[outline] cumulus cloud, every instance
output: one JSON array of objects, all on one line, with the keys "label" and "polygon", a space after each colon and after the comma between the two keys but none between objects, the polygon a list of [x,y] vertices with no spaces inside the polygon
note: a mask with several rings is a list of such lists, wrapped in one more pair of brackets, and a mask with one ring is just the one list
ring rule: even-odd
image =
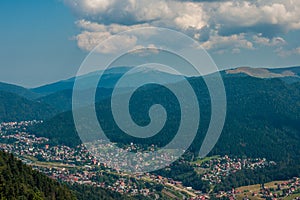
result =
[{"label": "cumulus cloud", "polygon": [[268,0],[263,1],[259,0],[254,1],[229,1],[224,3],[220,3],[214,14],[215,23],[220,24],[219,30],[222,35],[244,32],[251,32],[249,31],[261,33],[265,36],[273,36],[280,33],[289,31],[291,30],[300,29],[300,11],[300,2],[293,0],[286,1],[276,0],[272,1]]},{"label": "cumulus cloud", "polygon": [[247,40],[245,36],[245,34],[234,34],[236,35],[226,36],[222,36],[216,35],[211,37],[210,40],[207,41],[202,44],[203,47],[207,49],[217,49],[216,53],[223,53],[226,51],[230,51],[233,53],[239,53],[241,49],[248,49],[253,50],[254,48],[253,43]]},{"label": "cumulus cloud", "polygon": [[262,34],[256,34],[258,35],[254,35],[253,38],[254,42],[260,45],[269,46],[281,46],[286,44],[286,41],[281,37],[275,37],[271,38],[263,37]]},{"label": "cumulus cloud", "polygon": [[[114,34],[134,28],[152,26],[158,26],[175,29],[181,31],[202,42],[204,47],[208,49],[213,49],[221,53],[227,48],[233,53],[239,53],[241,49],[255,49],[255,46],[281,47],[287,44],[284,35],[290,31],[295,30],[300,30],[300,0],[294,0],[209,0],[119,0],[64,0],[65,4],[69,6],[79,19],[76,23],[82,32],[76,36],[79,47],[85,50],[90,50],[100,41]],[[134,44],[134,38],[122,38],[129,44]]]},{"label": "cumulus cloud", "polygon": [[[76,38],[79,48],[80,48],[84,50],[89,51],[93,50],[96,46],[113,35],[109,32],[91,32],[85,31],[76,36]],[[113,40],[106,45],[102,45],[102,48],[97,48],[97,52],[107,54],[112,53],[118,51],[121,47],[125,49],[130,47],[134,47],[136,45],[137,39],[136,37],[128,35],[115,35]]]},{"label": "cumulus cloud", "polygon": [[70,6],[75,13],[81,18],[97,22],[103,24],[114,24],[131,25],[149,22],[152,24],[166,24],[170,23],[170,26],[177,26],[185,29],[191,27],[199,29],[206,24],[204,13],[201,4],[192,2],[181,2],[170,0],[121,0],[65,0],[65,3]]},{"label": "cumulus cloud", "polygon": [[93,50],[96,46],[105,40],[115,35],[114,40],[108,44],[110,45],[103,48],[96,49],[100,53],[106,53],[106,54],[115,52],[117,50],[121,47],[120,43],[122,43],[122,47],[125,48],[133,47],[137,48],[140,47],[136,45],[137,37],[124,34],[120,35],[116,35],[115,34],[136,28],[145,27],[150,26],[146,24],[141,24],[129,26],[117,24],[106,25],[81,19],[75,22],[78,27],[83,31],[74,38],[77,40],[78,47],[84,50],[89,51]]},{"label": "cumulus cloud", "polygon": [[75,37],[78,41],[78,45],[81,49],[89,51],[98,43],[110,35],[135,28],[153,26],[159,26],[166,27],[184,31],[193,31],[195,35],[198,34],[193,30],[199,30],[207,25],[207,17],[199,4],[191,2],[182,2],[163,0],[154,0],[150,1],[146,0],[126,0],[122,1],[88,0],[79,1],[73,0],[66,0],[65,3],[70,6],[80,19],[75,23],[83,32]]},{"label": "cumulus cloud", "polygon": [[106,25],[93,22],[86,20],[82,19],[75,22],[76,24],[80,29],[85,30],[92,32],[108,32],[112,34],[116,34],[121,32],[136,28],[148,27],[150,25],[146,23],[134,25],[129,26],[120,24],[114,24]]}]

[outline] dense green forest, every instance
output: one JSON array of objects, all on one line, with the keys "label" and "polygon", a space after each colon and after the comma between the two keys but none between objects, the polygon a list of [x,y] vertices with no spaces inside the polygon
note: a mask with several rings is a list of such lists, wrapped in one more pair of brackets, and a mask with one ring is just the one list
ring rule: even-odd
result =
[{"label": "dense green forest", "polygon": [[[277,78],[261,79],[239,74],[235,75],[229,75],[222,73],[227,95],[227,113],[225,125],[219,141],[210,154],[215,155],[228,155],[242,157],[262,157],[278,162],[275,167],[251,171],[243,170],[226,178],[215,190],[224,190],[234,187],[273,180],[281,180],[300,175],[300,82],[294,80]],[[165,125],[158,135],[145,139],[134,138],[123,133],[116,124],[111,113],[111,102],[109,97],[112,89],[98,88],[96,96],[96,109],[99,121],[107,135],[113,142],[118,142],[121,146],[132,142],[145,146],[151,144],[163,146],[173,139],[180,122],[180,110],[178,100],[166,87],[153,84],[140,87],[133,95],[130,102],[130,110],[133,120],[142,127],[150,122],[148,111],[153,104],[160,104],[167,110],[168,118]],[[30,128],[33,133],[50,138],[51,144],[64,144],[70,146],[74,146],[81,143],[76,131],[73,120],[72,113],[68,111],[71,107],[71,90],[61,90],[33,101],[23,98],[11,93],[0,92],[0,101],[3,106],[0,109],[2,120],[11,120],[32,119],[39,116],[46,119],[44,123]],[[210,97],[204,81],[198,76],[189,80],[198,97],[201,112],[199,129],[196,137],[188,152],[196,157],[210,121]],[[207,191],[207,183],[200,181],[199,177],[188,163],[178,161],[166,169],[161,170],[156,173],[182,181],[186,185],[190,185],[199,190]],[[48,117],[61,111],[67,111],[50,118]],[[112,85],[118,79],[113,79],[108,83]],[[91,189],[93,194],[98,192]],[[179,88],[180,83],[176,83]]]},{"label": "dense green forest", "polygon": [[[223,178],[221,183],[214,185],[214,192],[223,191],[230,191],[233,187],[237,187],[265,183],[277,180],[285,180],[290,179],[294,177],[298,177],[300,173],[300,166],[296,161],[293,163],[278,162],[275,166],[270,166],[265,168],[249,169],[244,169],[231,174],[227,177]],[[192,187],[205,193],[209,191],[211,187],[207,181],[201,180],[201,175],[197,173],[188,161],[190,161],[189,157],[172,163],[169,167],[153,172],[156,174],[171,178],[178,181],[181,181],[183,185]]]},{"label": "dense green forest", "polygon": [[[300,91],[299,82],[291,84],[286,83],[280,79],[259,79],[251,77],[225,77],[224,81],[227,93],[227,114],[224,128],[218,143],[210,154],[256,157],[265,157],[270,160],[279,161],[290,161],[299,160],[300,151],[299,147],[300,143]],[[175,96],[165,88],[154,85],[148,85],[135,92],[131,100],[130,110],[133,118],[139,125],[146,125],[149,121],[148,113],[149,107],[155,103],[159,103],[164,106],[168,114],[168,119],[164,127],[160,133],[150,138],[144,139],[134,138],[123,133],[114,122],[110,108],[110,99],[101,100],[96,106],[99,121],[104,128],[109,138],[113,141],[121,143],[157,144],[159,146],[163,146],[171,140],[176,132],[180,121],[180,113],[178,101]],[[33,131],[37,134],[51,138],[54,143],[61,143],[73,146],[79,144],[80,140],[75,129],[71,112],[66,112],[56,116],[42,124],[33,127]],[[197,93],[201,110],[201,120],[198,133],[190,149],[190,150],[196,154],[200,147],[208,126],[210,118],[210,101],[208,92],[202,79],[200,78],[193,78],[189,80]]]},{"label": "dense green forest", "polygon": [[[244,156],[256,158],[257,157],[262,157],[278,162],[277,166],[271,169],[259,170],[251,172],[241,172],[233,175],[224,181],[217,189],[228,189],[229,186],[238,186],[246,184],[258,183],[263,180],[265,181],[278,179],[280,180],[290,178],[294,176],[299,176],[300,160],[300,82],[288,83],[281,79],[260,79],[247,76],[225,76],[224,79],[227,95],[227,115],[225,125],[220,138],[217,144],[210,154],[213,155],[229,155],[241,157]],[[164,128],[159,134],[151,138],[141,139],[131,137],[123,133],[114,122],[110,109],[110,99],[101,100],[96,106],[99,121],[112,141],[124,144],[132,142],[144,145],[155,144],[159,146],[163,146],[171,140],[176,132],[179,122],[180,113],[178,107],[179,106],[175,96],[164,88],[156,85],[149,85],[143,87],[136,91],[132,97],[130,107],[132,116],[136,123],[143,125],[149,124],[148,111],[149,107],[155,103],[159,103],[163,105],[167,111],[168,115],[168,119]],[[66,112],[32,128],[34,132],[52,138],[52,142],[56,144],[61,143],[69,145],[75,145],[80,143],[80,140],[76,133],[71,112]],[[194,141],[189,150],[196,156],[208,126],[210,118],[210,101],[209,94],[202,79],[200,78],[192,78],[189,80],[197,94],[201,111],[201,120],[198,133]],[[158,171],[156,173],[182,181],[186,185],[193,186],[193,188],[201,190],[205,192],[208,188],[206,182],[202,182],[200,178],[188,164],[183,162],[176,162],[170,166],[170,170],[166,169]]]},{"label": "dense green forest", "polygon": [[31,167],[27,166],[20,161],[15,158],[12,154],[8,154],[0,150],[0,199],[30,199],[34,200],[49,199],[62,199],[60,200],[76,199],[73,193],[65,186],[60,185],[59,183],[49,178],[45,175],[36,171],[31,169]]},{"label": "dense green forest", "polygon": [[71,185],[58,183],[58,182],[49,178],[45,175],[39,172],[34,170],[30,167],[24,164],[19,160],[18,160],[11,154],[0,151],[0,199],[19,199],[26,200],[24,199],[35,200],[61,200],[75,199],[82,200],[107,200],[122,199],[127,200],[140,198],[134,198],[128,197],[115,192],[105,190],[101,188],[76,184]]},{"label": "dense green forest", "polygon": [[276,166],[274,166],[270,168],[265,168],[253,170],[242,170],[230,175],[230,176],[224,179],[221,183],[216,185],[214,189],[216,191],[227,191],[231,190],[232,187],[237,187],[250,185],[257,184],[261,184],[269,182],[276,180],[286,180],[295,177],[299,176],[300,172],[300,165],[291,165],[287,166],[281,163],[280,165],[280,163]]},{"label": "dense green forest", "polygon": [[39,102],[27,99],[24,97],[19,96],[16,94],[8,92],[2,91],[0,91],[0,122],[5,121],[7,122],[12,121],[34,120],[40,120],[53,117],[58,112],[54,108],[46,104]]},{"label": "dense green forest", "polygon": [[165,168],[154,172],[153,173],[166,177],[172,178],[172,179],[177,181],[181,181],[184,186],[190,186],[194,189],[201,191],[205,193],[209,192],[210,187],[209,182],[201,180],[201,175],[197,173],[194,169],[189,163],[184,160],[180,160],[175,162],[170,166]]},{"label": "dense green forest", "polygon": [[[49,95],[41,97],[37,99],[36,100],[40,102],[51,106],[60,113],[63,112],[70,111],[72,108],[72,89],[67,89],[65,90],[59,91]],[[101,95],[96,96],[96,101],[99,101],[106,98],[110,95],[112,90],[110,89],[103,88],[101,91],[102,91]],[[83,90],[85,91],[82,91],[82,96],[86,95],[83,93],[87,92],[87,90]]]},{"label": "dense green forest", "polygon": [[119,193],[110,191],[97,187],[85,185],[73,184],[75,185],[67,185],[73,192],[76,196],[76,199],[81,200],[125,200],[133,200],[137,198],[135,198],[126,196]]},{"label": "dense green forest", "polygon": [[11,84],[0,82],[0,91],[9,92],[25,98],[28,99],[32,100],[37,98],[41,96],[41,95],[30,90],[23,87]]}]

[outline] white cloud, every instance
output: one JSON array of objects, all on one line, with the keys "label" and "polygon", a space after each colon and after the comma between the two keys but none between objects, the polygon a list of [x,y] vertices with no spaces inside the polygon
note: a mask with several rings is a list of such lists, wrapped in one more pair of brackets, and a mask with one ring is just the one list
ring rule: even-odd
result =
[{"label": "white cloud", "polygon": [[[239,53],[241,49],[255,49],[256,44],[257,46],[281,47],[287,44],[283,35],[292,30],[300,30],[300,0],[235,0],[206,2],[171,0],[63,0],[76,14],[79,19],[76,24],[83,31],[75,37],[78,41],[78,46],[85,50],[89,50],[104,38],[117,33],[138,27],[157,26],[176,29],[202,41],[205,48],[213,49],[223,53],[227,47],[233,53]],[[134,43],[133,39],[123,40],[129,43]]]},{"label": "white cloud", "polygon": [[79,20],[75,22],[78,27],[84,30],[95,32],[99,32],[106,31],[107,27],[105,25],[92,22],[82,19],[80,20]]},{"label": "white cloud", "polygon": [[[79,48],[83,49],[84,50],[89,51],[93,50],[96,46],[105,40],[112,36],[111,33],[107,32],[91,32],[85,31],[76,36],[76,37]],[[125,49],[126,48],[133,47],[136,45],[137,39],[136,37],[127,35],[115,35],[113,40],[111,41],[113,42],[106,43],[110,45],[102,45],[101,48],[96,48],[97,52],[103,53],[107,54],[116,52],[116,51],[120,50],[121,47]]]},{"label": "white cloud", "polygon": [[95,21],[101,24],[121,24],[126,25],[139,24],[149,22],[152,24],[162,24],[177,27],[184,29],[191,27],[197,29],[203,27],[206,23],[201,3],[191,2],[184,2],[169,0],[124,0],[120,1],[114,0],[65,0],[65,3],[71,7],[80,18],[83,18],[88,20]]},{"label": "white cloud", "polygon": [[159,52],[159,47],[158,47],[153,44],[151,44],[147,46],[138,45],[134,47],[132,52],[133,54],[137,54],[141,57],[145,57],[153,54],[158,54]]},{"label": "white cloud", "polygon": [[218,7],[214,13],[214,18],[217,23],[224,27],[251,27],[253,32],[257,26],[268,25],[273,26],[277,26],[284,31],[288,31],[298,29],[300,29],[300,5],[299,1],[295,0],[287,0],[275,1],[265,0],[266,1],[259,0],[254,1],[228,1],[223,3],[219,3]]},{"label": "white cloud", "polygon": [[234,34],[236,35],[227,36],[223,36],[215,35],[210,38],[211,39],[207,41],[202,44],[202,46],[206,49],[217,49],[217,53],[225,53],[226,51],[230,51],[233,53],[239,53],[240,51],[240,49],[248,49],[253,50],[254,48],[253,43],[247,40],[245,36],[245,34]]},{"label": "white cloud", "polygon": [[137,28],[147,27],[150,25],[146,23],[142,24],[132,25],[131,26],[119,24],[113,24],[107,25],[101,24],[94,22],[89,21],[84,19],[82,19],[75,22],[78,27],[84,30],[86,30],[92,32],[108,32],[112,34],[116,34],[121,32]]},{"label": "white cloud", "polygon": [[270,38],[263,37],[262,34],[256,34],[258,35],[254,35],[253,38],[254,42],[260,45],[267,46],[281,46],[286,44],[286,41],[281,37],[274,37],[270,39]]},{"label": "white cloud", "polygon": [[[205,26],[206,26],[208,22],[207,22],[209,17],[207,16],[202,7],[202,4],[193,3],[189,2],[190,3],[178,3],[177,7],[176,8],[178,13],[175,18],[174,22],[179,28],[183,30],[192,29],[199,30]],[[178,11],[179,9],[180,11],[179,13]]]}]

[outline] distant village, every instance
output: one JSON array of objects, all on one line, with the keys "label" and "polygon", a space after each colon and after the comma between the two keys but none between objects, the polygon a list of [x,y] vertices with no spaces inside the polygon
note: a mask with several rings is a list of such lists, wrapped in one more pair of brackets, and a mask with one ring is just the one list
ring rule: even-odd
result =
[{"label": "distant village", "polygon": [[205,170],[202,179],[203,180],[209,181],[210,184],[217,184],[221,182],[223,178],[230,175],[231,174],[243,169],[249,169],[254,170],[258,168],[263,168],[277,164],[273,161],[268,161],[264,158],[254,158],[256,159],[248,158],[243,158],[245,159],[237,158],[230,158],[229,156],[225,156],[223,157],[216,158],[200,164],[195,164],[197,168],[198,167]]},{"label": "distant village", "polygon": [[[97,158],[83,145],[79,145],[74,148],[62,145],[50,145],[49,139],[44,137],[38,137],[31,133],[27,130],[28,126],[38,123],[43,123],[40,121],[24,121],[20,122],[0,123],[0,149],[14,154],[25,163],[54,179],[72,184],[76,183],[90,185],[103,188],[123,194],[151,196],[155,199],[159,198],[158,192],[162,192],[166,195],[170,197],[185,199],[203,200],[212,198],[210,194],[205,194],[190,187],[183,186],[181,182],[170,178],[148,173],[143,173],[127,174],[110,165],[110,167],[97,156]],[[231,158],[228,156],[214,158],[204,162],[194,162],[190,164],[196,169],[202,171],[202,180],[207,181],[212,185],[220,183],[224,177],[243,169],[254,169],[267,167],[271,165],[277,165],[272,161],[268,161],[263,158]],[[253,192],[243,196],[244,199],[251,199],[257,197],[267,199],[275,199],[294,194],[300,187],[300,183],[298,177],[294,179],[277,185],[277,188],[269,188],[262,185],[259,192]],[[215,195],[216,198],[223,198],[234,199],[246,192],[233,189],[230,191],[222,191]],[[124,151],[140,151],[139,146],[132,144],[124,149]],[[171,155],[167,153],[162,156],[158,157],[156,162],[161,162],[165,159],[170,161]],[[103,144],[100,149],[103,148],[108,155],[103,155],[103,158],[110,158],[107,144]],[[152,146],[147,150],[154,151],[156,147]],[[125,162],[120,155],[119,163]],[[110,159],[106,162],[112,162]]]}]

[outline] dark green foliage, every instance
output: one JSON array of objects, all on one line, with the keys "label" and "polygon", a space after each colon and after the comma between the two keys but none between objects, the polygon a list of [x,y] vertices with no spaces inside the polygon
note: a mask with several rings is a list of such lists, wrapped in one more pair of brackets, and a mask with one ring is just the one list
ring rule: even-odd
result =
[{"label": "dark green foliage", "polygon": [[[59,91],[55,93],[44,96],[36,100],[38,101],[49,105],[56,109],[57,111],[62,112],[68,111],[72,109],[72,89],[67,89],[69,90],[65,90]],[[110,89],[102,89],[102,91],[101,95],[97,95],[96,97],[96,101],[99,101],[105,98],[110,94],[112,90]],[[87,90],[83,90],[82,93],[83,93],[82,96],[86,95],[85,94],[83,94],[89,91]],[[88,104],[90,103],[86,103],[86,106],[90,105]]]},{"label": "dark green foliage", "polygon": [[34,133],[41,136],[42,135],[46,137],[51,138],[50,143],[51,144],[63,144],[69,146],[74,147],[81,143],[81,141],[77,134],[73,134],[77,132],[76,131],[73,120],[72,113],[70,112],[65,112],[55,116],[55,118],[48,120],[41,124],[37,124],[37,125],[31,128]]},{"label": "dark green foliage", "polygon": [[[228,105],[226,122],[220,139],[211,154],[226,154],[239,156],[258,157],[265,157],[270,160],[290,162],[297,159],[300,154],[300,91],[299,83],[287,84],[283,81],[279,79],[260,79],[249,77],[228,77],[224,76],[224,81],[227,92]],[[131,142],[138,143],[163,145],[173,137],[178,127],[179,119],[177,105],[177,100],[169,94],[165,92],[165,89],[154,86],[150,89],[146,88],[139,90],[132,99],[130,106],[133,118],[138,124],[145,125],[149,122],[148,114],[147,110],[152,103],[159,103],[166,105],[166,109],[169,117],[163,130],[156,136],[146,139],[133,138],[123,133],[114,122],[110,109],[110,100],[103,100],[96,106],[100,120],[107,134],[113,141],[127,144]],[[80,143],[79,138],[76,133],[71,112],[67,112],[57,116],[50,120],[34,128],[37,134],[52,138],[52,141],[72,145],[76,145]],[[204,83],[201,78],[192,78],[190,81],[198,96],[201,110],[201,120],[198,134],[190,149],[193,152],[197,153],[201,145],[203,137],[206,132],[210,118],[210,101],[208,93]],[[150,98],[150,96],[159,97],[158,99]],[[135,97],[139,94],[139,98]]]},{"label": "dark green foliage", "polygon": [[271,160],[289,162],[299,160],[300,150],[300,87],[295,84],[290,85],[285,83],[279,79],[258,79],[247,77],[225,80],[228,100],[228,104],[227,117],[223,132],[218,143],[211,154],[245,155],[249,157],[265,157]]},{"label": "dark green foliage", "polygon": [[45,85],[35,88],[31,89],[31,91],[42,95],[44,96],[49,94],[54,93],[65,90],[72,89],[74,84],[73,80],[74,78],[71,80],[72,79],[57,82],[52,84]]},{"label": "dark green foliage", "polygon": [[[45,85],[35,88],[34,88],[30,90],[41,95],[47,95],[51,94],[58,93],[65,90],[72,90],[76,79],[76,77],[74,77],[69,79]],[[112,68],[107,70],[103,75],[103,79],[105,79],[105,84],[101,85],[102,86],[106,88],[112,88],[113,84],[114,84],[116,79],[118,79],[126,72],[131,68],[129,67],[115,67],[117,68]],[[80,86],[78,87],[83,91],[91,88],[95,86],[94,85],[95,81],[99,81],[98,80],[102,71],[97,71],[95,72],[89,73],[85,75],[78,77],[77,82]]]},{"label": "dark green foliage", "polygon": [[12,121],[33,120],[40,120],[52,117],[56,114],[56,111],[50,106],[46,104],[41,103],[26,99],[15,94],[7,92],[1,91],[0,92],[0,122],[5,121],[7,122]]},{"label": "dark green foliage", "polygon": [[49,178],[45,175],[34,170],[24,164],[19,160],[15,159],[12,154],[7,154],[0,150],[0,199],[31,199],[35,200],[46,199],[52,200],[57,199],[65,200],[72,199],[76,199],[70,190],[64,186],[61,185],[57,182]]},{"label": "dark green foliage", "polygon": [[[288,179],[294,176],[300,176],[299,168],[300,160],[300,82],[289,84],[280,79],[260,79],[247,76],[227,76],[223,76],[227,94],[227,115],[224,129],[218,142],[211,154],[236,156],[240,157],[245,156],[254,158],[258,157],[276,161],[278,164],[275,168],[269,169],[257,170],[253,172],[242,171],[226,179],[224,186],[220,185],[218,189],[229,189],[225,187],[256,183],[262,180]],[[178,127],[179,120],[178,105],[177,100],[162,87],[148,85],[135,92],[132,98],[130,107],[133,120],[140,125],[146,125],[149,123],[148,112],[149,106],[155,103],[159,103],[166,107],[168,115],[168,120],[163,130],[156,136],[145,139],[134,138],[125,134],[118,128],[113,119],[110,110],[110,99],[105,99],[97,104],[98,117],[101,124],[106,132],[108,137],[113,141],[127,144],[131,142],[146,144],[156,144],[159,146],[163,146],[171,140]],[[77,136],[70,111],[57,116],[43,124],[38,125],[35,129],[36,133],[42,135],[52,138],[53,141],[71,145],[75,145],[80,143],[79,137]],[[208,92],[202,79],[200,78],[191,78],[189,80],[195,91],[198,97],[201,111],[201,120],[198,133],[190,149],[196,156],[201,144],[209,123],[210,117],[210,100]],[[208,187],[204,181],[203,183],[191,168],[185,164],[176,164],[171,166],[172,171],[164,170],[159,171],[159,174],[182,181],[187,186],[192,186],[196,189],[205,191]]]},{"label": "dark green foliage", "polygon": [[181,181],[184,186],[189,186],[193,187],[193,189],[199,190],[203,192],[208,192],[209,187],[209,183],[201,180],[201,176],[195,172],[193,168],[188,162],[180,161],[176,161],[176,162],[172,164],[169,168],[162,169],[155,172],[154,173],[162,176],[172,178],[172,179],[177,181]]},{"label": "dark green foliage", "polygon": [[38,101],[48,104],[55,108],[60,112],[64,112],[72,109],[72,90],[64,90],[56,93],[45,96],[38,99]]},{"label": "dark green foliage", "polygon": [[270,168],[266,168],[253,170],[242,170],[230,175],[230,176],[226,178],[219,184],[213,189],[216,191],[222,191],[220,190],[226,191],[231,190],[232,187],[237,187],[250,185],[257,184],[261,184],[277,180],[286,180],[295,177],[299,176],[300,172],[300,167],[299,165],[295,165],[287,166],[284,164],[280,163],[276,166],[274,166]]},{"label": "dark green foliage", "polygon": [[[282,79],[260,79],[247,76],[223,75],[227,96],[227,113],[226,122],[221,137],[211,154],[254,157],[265,157],[269,160],[275,160],[278,164],[274,168],[259,169],[254,171],[244,170],[230,176],[214,189],[219,190],[227,190],[237,186],[290,178],[294,176],[300,176],[300,98],[300,81],[290,83]],[[134,121],[141,126],[149,123],[148,111],[150,106],[156,103],[162,104],[166,109],[168,116],[166,125],[158,135],[147,139],[140,139],[131,137],[123,133],[114,122],[110,109],[110,99],[100,97],[96,95],[98,119],[111,140],[118,143],[127,144],[132,142],[144,145],[155,144],[162,147],[172,139],[178,128],[180,112],[178,102],[174,96],[163,87],[155,85],[147,85],[135,92],[130,103],[130,110]],[[71,112],[65,112],[32,128],[37,135],[49,137],[53,144],[62,144],[74,146],[81,142],[76,132]],[[197,155],[210,120],[210,98],[205,84],[201,78],[190,78],[189,80],[198,97],[201,111],[201,120],[197,136],[189,150]],[[206,182],[202,182],[190,166],[184,163],[176,163],[171,166],[172,171],[160,170],[159,174],[183,181],[183,184],[205,191],[208,187]],[[50,104],[62,110],[70,110],[71,92],[66,90],[48,96],[39,100]],[[98,193],[93,189],[88,189],[93,193]],[[112,91],[106,90],[106,94]],[[179,88],[181,83],[177,83]]]},{"label": "dark green foliage", "polygon": [[0,91],[8,92],[16,94],[20,96],[31,100],[40,97],[40,95],[20,86],[0,82]]},{"label": "dark green foliage", "polygon": [[112,192],[107,190],[102,189],[102,188],[84,185],[80,185],[76,184],[74,185],[69,185],[69,188],[74,191],[74,195],[75,194],[77,199],[80,200],[128,200],[133,199],[135,198],[131,198],[125,195],[122,195],[116,192]]}]

